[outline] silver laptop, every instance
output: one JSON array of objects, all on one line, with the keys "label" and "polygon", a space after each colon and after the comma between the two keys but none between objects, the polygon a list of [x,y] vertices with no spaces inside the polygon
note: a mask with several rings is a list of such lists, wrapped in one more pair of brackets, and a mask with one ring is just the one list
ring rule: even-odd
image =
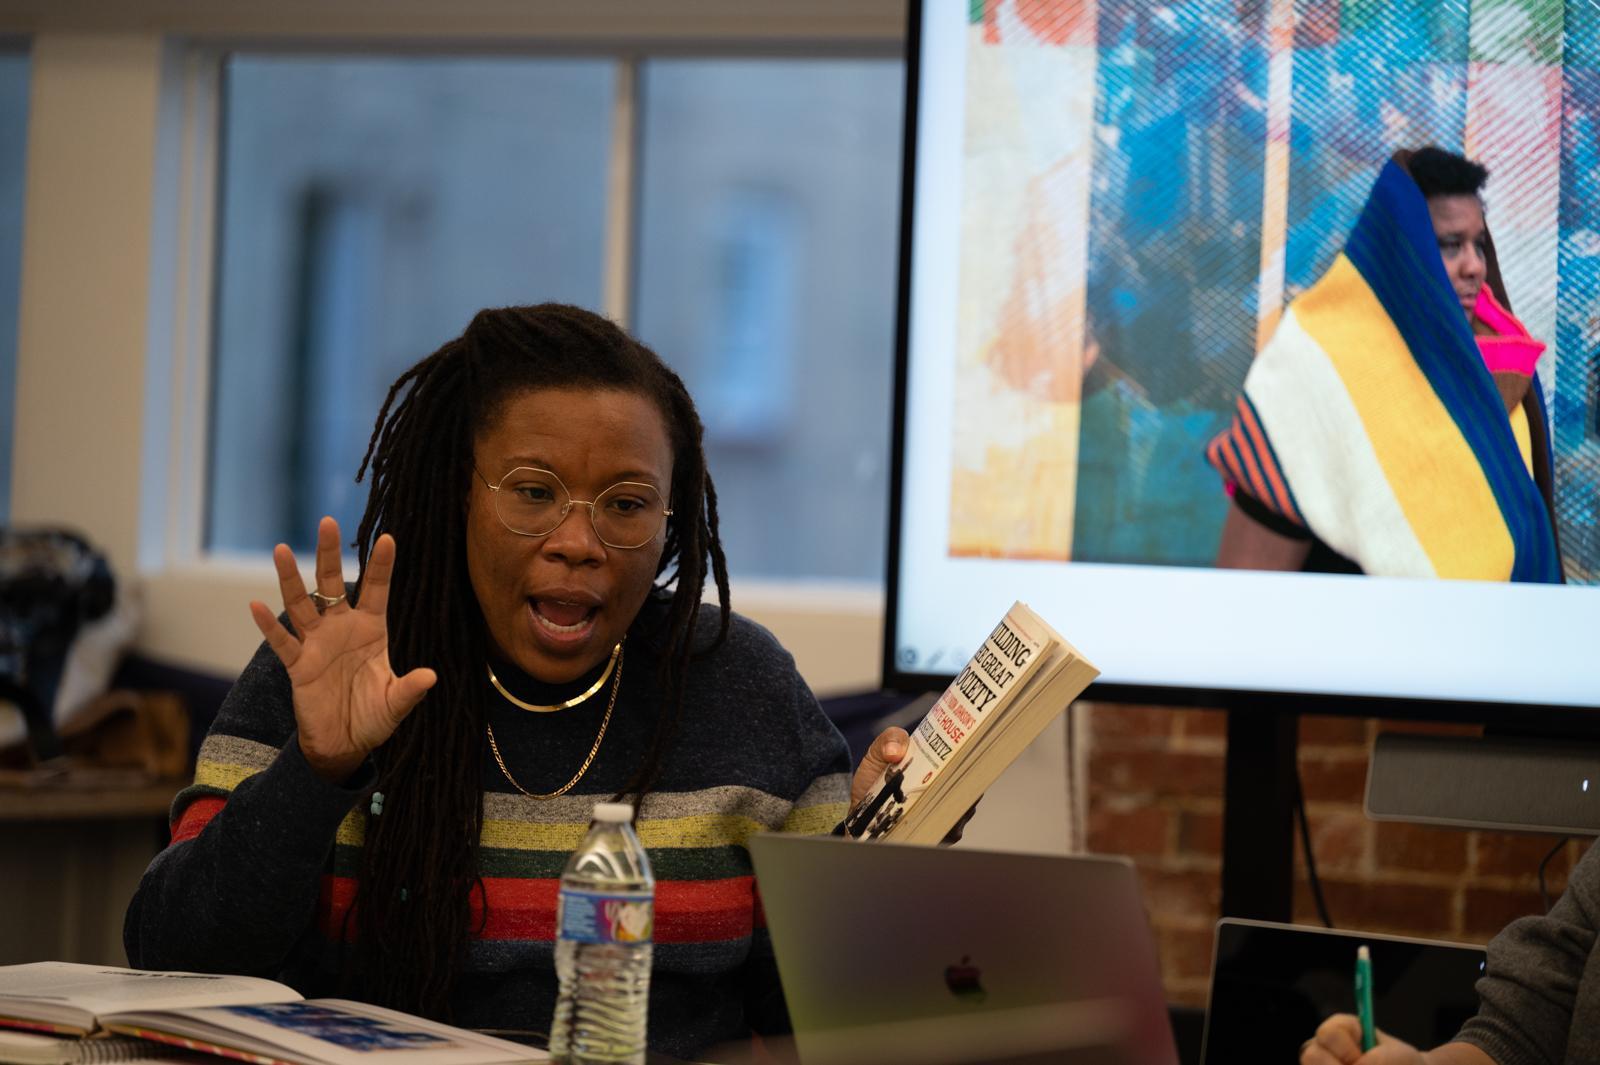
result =
[{"label": "silver laptop", "polygon": [[1123,858],[1015,854],[763,833],[749,842],[802,1065],[1013,1063],[1052,1061],[1086,1065],[1172,1065],[1177,1063],[1155,952],[1133,865]]}]

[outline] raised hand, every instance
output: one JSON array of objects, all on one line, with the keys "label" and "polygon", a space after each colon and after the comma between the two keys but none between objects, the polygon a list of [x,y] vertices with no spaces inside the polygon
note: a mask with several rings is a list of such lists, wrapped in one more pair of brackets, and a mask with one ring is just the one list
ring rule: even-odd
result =
[{"label": "raised hand", "polygon": [[349,777],[371,751],[386,741],[437,680],[434,670],[420,667],[396,678],[388,656],[386,609],[396,545],[389,534],[381,535],[372,549],[356,607],[345,600],[338,524],[329,516],[319,522],[316,555],[316,586],[323,608],[307,593],[291,549],[280,543],[272,552],[285,610],[296,631],[292,635],[269,607],[258,601],[250,602],[251,617],[289,673],[300,748],[313,770],[326,780],[337,783]]}]

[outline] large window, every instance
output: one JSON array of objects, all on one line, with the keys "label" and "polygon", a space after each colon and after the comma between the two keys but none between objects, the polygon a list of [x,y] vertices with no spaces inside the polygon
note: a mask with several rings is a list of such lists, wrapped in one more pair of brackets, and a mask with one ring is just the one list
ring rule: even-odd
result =
[{"label": "large window", "polygon": [[331,512],[353,536],[366,490],[353,480],[387,387],[400,372],[458,333],[481,307],[555,300],[597,307],[601,294],[605,188],[617,74],[608,61],[277,57],[238,55],[225,65],[221,215],[208,540],[212,548],[259,551],[281,541],[308,547],[319,516]]},{"label": "large window", "polygon": [[14,419],[22,222],[30,64],[25,51],[0,51],[0,524],[9,520]]},{"label": "large window", "polygon": [[644,67],[636,327],[685,378],[705,420],[709,459],[721,495],[724,539],[732,573],[743,576],[816,576],[878,580],[883,572],[888,484],[902,76],[899,61],[657,61]]},{"label": "large window", "polygon": [[[477,308],[557,299],[593,308],[628,307],[628,326],[684,375],[703,410],[731,567],[737,577],[882,578],[888,453],[902,74],[899,60],[344,58],[240,54],[226,61],[207,543],[213,550],[261,550],[280,540],[306,547],[322,512],[353,531],[366,490],[352,481],[385,389],[399,372],[460,331]],[[631,283],[631,299],[620,299],[617,278]]]}]

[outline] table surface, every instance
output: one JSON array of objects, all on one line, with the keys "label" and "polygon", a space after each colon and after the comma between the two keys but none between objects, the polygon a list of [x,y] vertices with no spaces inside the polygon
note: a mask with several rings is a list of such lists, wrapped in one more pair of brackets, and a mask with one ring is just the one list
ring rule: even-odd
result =
[{"label": "table surface", "polygon": [[0,822],[71,820],[124,820],[165,818],[174,797],[186,784],[185,780],[152,781],[140,773],[113,770],[92,773],[75,771],[68,774],[48,778],[16,772],[0,773]]}]

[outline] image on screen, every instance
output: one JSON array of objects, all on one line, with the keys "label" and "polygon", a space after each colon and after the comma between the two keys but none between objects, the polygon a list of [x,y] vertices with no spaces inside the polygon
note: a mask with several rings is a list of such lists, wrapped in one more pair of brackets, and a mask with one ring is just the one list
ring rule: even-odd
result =
[{"label": "image on screen", "polygon": [[[1011,599],[1021,595],[1121,684],[1600,707],[1600,675],[1583,667],[1600,615],[1600,10],[1564,0],[1183,0],[1159,5],[1126,0],[925,0],[913,14],[902,408],[889,673],[903,678],[953,673]],[[1450,156],[1488,176],[1465,181]]]}]

